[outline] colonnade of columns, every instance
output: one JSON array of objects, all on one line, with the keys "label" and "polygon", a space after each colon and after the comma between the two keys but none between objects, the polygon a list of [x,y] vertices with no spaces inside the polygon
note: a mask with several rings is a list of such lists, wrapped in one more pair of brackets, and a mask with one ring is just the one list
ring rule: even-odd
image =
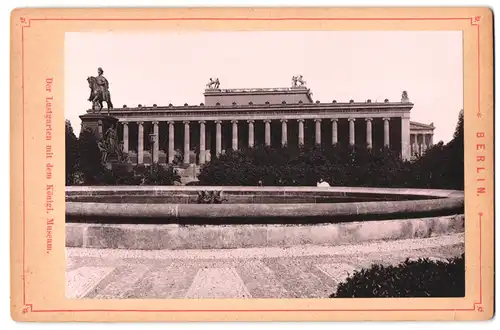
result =
[{"label": "colonnade of columns", "polygon": [[[191,147],[190,132],[192,122],[199,123],[199,164],[204,164],[206,161],[206,126],[207,122],[204,120],[194,121],[182,120],[184,126],[183,163],[189,164]],[[234,151],[238,149],[238,129],[240,125],[246,124],[248,128],[248,146],[252,148],[255,144],[255,125],[256,120],[251,119],[245,120],[238,120],[234,119],[229,121],[231,123],[232,139],[231,145]],[[373,133],[372,124],[373,118],[358,118],[348,117],[349,133],[349,144],[354,145],[356,141],[355,120],[364,120],[366,127],[366,144],[371,149],[373,145]],[[331,142],[333,145],[339,142],[338,131],[338,124],[339,118],[314,118],[315,144],[321,144],[322,140],[322,136],[321,122],[324,120],[331,120]],[[137,121],[138,131],[137,164],[144,164],[144,121]],[[167,121],[168,125],[168,163],[173,163],[175,154],[174,145],[175,134],[174,133],[174,121]],[[222,120],[214,120],[215,128],[215,151],[218,156],[222,151]],[[153,133],[156,137],[156,142],[153,143],[153,162],[158,162],[159,148],[158,138],[159,136],[159,121],[152,121],[153,129]],[[129,153],[129,122],[122,121],[123,127],[123,148],[125,153]],[[389,147],[390,143],[390,118],[383,118],[384,129],[383,140],[384,146]],[[284,145],[288,144],[288,129],[289,119],[281,119],[281,144]],[[265,138],[264,136],[265,145],[271,146],[271,119],[263,119]],[[295,119],[298,123],[298,145],[305,145],[304,128],[305,119]],[[409,130],[406,138],[406,134],[402,133],[402,148],[409,144]],[[409,118],[406,126],[402,121],[402,127],[409,126]]]},{"label": "colonnade of columns", "polygon": [[429,149],[433,144],[433,136],[432,134],[422,133],[413,133],[410,135],[411,147],[411,155],[414,157],[423,155],[427,149]]}]

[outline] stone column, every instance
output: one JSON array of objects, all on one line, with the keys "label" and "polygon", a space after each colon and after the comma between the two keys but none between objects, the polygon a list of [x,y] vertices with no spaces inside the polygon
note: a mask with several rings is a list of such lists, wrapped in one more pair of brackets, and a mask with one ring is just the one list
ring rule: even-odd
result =
[{"label": "stone column", "polygon": [[385,147],[389,147],[390,145],[390,129],[389,124],[390,118],[383,118],[384,124],[384,145]]},{"label": "stone column", "polygon": [[426,138],[426,134],[422,134],[422,154],[424,154],[427,149],[428,145],[427,147]]},{"label": "stone column", "polygon": [[410,152],[412,157],[413,157],[415,153],[414,148],[414,143],[415,145],[414,140],[415,142],[414,134],[410,134]]},{"label": "stone column", "polygon": [[123,152],[126,154],[128,154],[129,148],[129,131],[128,122],[123,122]]},{"label": "stone column", "polygon": [[205,123],[207,122],[203,121],[199,121],[200,127],[200,136],[199,159],[199,163],[200,165],[205,164],[205,160],[206,154],[205,152],[206,144],[205,138],[206,140]]},{"label": "stone column", "polygon": [[333,118],[332,120],[331,118],[332,124],[332,145],[336,145],[338,142],[338,120],[337,118]]},{"label": "stone column", "polygon": [[408,117],[402,117],[401,120],[401,144],[402,148],[401,153],[402,159],[407,160],[411,159],[410,158],[410,118]]},{"label": "stone column", "polygon": [[264,119],[265,127],[265,144],[266,146],[270,146],[271,144],[271,128],[270,126],[271,120],[266,119],[265,121]]},{"label": "stone column", "polygon": [[318,119],[314,119],[315,123],[315,143],[317,144],[321,144],[321,119],[317,118]]},{"label": "stone column", "polygon": [[282,125],[282,137],[281,141],[283,147],[284,146],[287,144],[287,121],[286,119],[282,119],[281,121]]},{"label": "stone column", "polygon": [[158,163],[159,155],[159,123],[158,121],[154,121],[153,124],[153,132],[155,135],[155,139],[153,147],[153,158],[152,162],[155,163],[155,162]]},{"label": "stone column", "polygon": [[349,144],[352,146],[356,145],[355,144],[355,118],[348,118],[349,124]]},{"label": "stone column", "polygon": [[169,128],[168,148],[168,163],[171,164],[173,163],[175,155],[174,142],[174,135],[175,137],[174,130],[174,124],[173,120],[168,122]]},{"label": "stone column", "polygon": [[143,164],[144,162],[144,131],[143,122],[137,122],[138,126],[138,150],[138,159],[137,163],[139,164]]},{"label": "stone column", "polygon": [[423,141],[421,141],[421,137],[424,136],[421,134],[416,134],[416,138],[418,151],[418,155],[421,156],[423,152]]},{"label": "stone column", "polygon": [[184,121],[184,156],[183,163],[185,164],[189,164],[190,156],[190,122],[188,121]]},{"label": "stone column", "polygon": [[215,121],[216,127],[216,155],[218,156],[221,154],[222,150],[222,129],[221,127],[222,121],[218,120]]},{"label": "stone column", "polygon": [[237,149],[238,151],[238,122],[237,120],[233,120],[231,121],[232,125],[232,149],[236,151]]},{"label": "stone column", "polygon": [[248,146],[250,147],[254,147],[254,120],[247,120],[248,124]]},{"label": "stone column", "polygon": [[372,118],[365,118],[366,124],[366,143],[368,148],[370,149],[373,147],[372,138]]},{"label": "stone column", "polygon": [[299,146],[304,145],[304,119],[298,119],[298,142]]}]

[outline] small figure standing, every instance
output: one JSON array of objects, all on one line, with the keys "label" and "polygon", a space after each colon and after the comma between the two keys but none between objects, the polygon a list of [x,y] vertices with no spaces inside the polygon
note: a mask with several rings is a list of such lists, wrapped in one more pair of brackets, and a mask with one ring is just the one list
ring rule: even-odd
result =
[{"label": "small figure standing", "polygon": [[97,144],[99,149],[101,153],[101,163],[104,164],[107,162],[107,157],[108,153],[107,148],[105,141],[98,141]]}]

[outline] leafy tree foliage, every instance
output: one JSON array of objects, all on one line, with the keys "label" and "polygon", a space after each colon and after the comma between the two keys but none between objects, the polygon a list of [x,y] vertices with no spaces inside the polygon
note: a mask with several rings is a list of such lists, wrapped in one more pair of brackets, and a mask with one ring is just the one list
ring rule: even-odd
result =
[{"label": "leafy tree foliage", "polygon": [[414,163],[412,172],[418,179],[419,187],[430,188],[455,189],[460,190],[464,190],[464,115],[462,110],[459,115],[457,126],[452,140],[446,145],[441,142],[433,146],[422,156],[417,159]]},{"label": "leafy tree foliage", "polygon": [[230,151],[214,159],[204,166],[198,178],[203,185],[257,185],[260,181],[265,185],[290,186],[294,185],[307,186],[315,185],[321,178],[333,185],[342,186],[393,186],[398,185],[398,176],[409,163],[401,161],[397,155],[386,149],[380,150],[375,152],[364,147],[353,147],[338,145],[321,149],[319,146],[298,148],[288,147],[274,149],[267,147],[257,147],[239,151]]},{"label": "leafy tree foliage", "polygon": [[73,184],[74,178],[78,169],[79,157],[79,145],[78,140],[76,136],[73,131],[73,129],[69,120],[65,120],[65,140],[66,164],[65,166],[66,170],[65,174],[66,180],[66,184],[69,185]]},{"label": "leafy tree foliage", "polygon": [[176,172],[172,165],[165,166],[154,163],[150,168],[143,165],[134,166],[131,171],[120,170],[105,170],[98,183],[96,184],[109,185],[173,185],[175,181],[180,181],[180,177]]},{"label": "leafy tree foliage", "polygon": [[175,181],[180,181],[180,177],[175,170],[171,165],[164,166],[157,164],[159,163],[154,163],[151,167],[144,171],[144,177],[143,184],[148,185],[173,185]]},{"label": "leafy tree foliage", "polygon": [[84,128],[80,133],[79,140],[79,158],[78,167],[83,177],[83,183],[86,185],[93,185],[99,183],[105,171],[104,167],[101,163],[101,153],[97,145],[97,139],[92,131]]}]

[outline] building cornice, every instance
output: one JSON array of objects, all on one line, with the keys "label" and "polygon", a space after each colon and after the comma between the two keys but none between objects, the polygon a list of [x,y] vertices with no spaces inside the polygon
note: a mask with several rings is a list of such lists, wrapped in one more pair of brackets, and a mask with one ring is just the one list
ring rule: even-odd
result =
[{"label": "building cornice", "polygon": [[350,117],[361,118],[373,118],[400,117],[409,118],[409,107],[377,108],[357,108],[349,107],[332,109],[328,107],[313,107],[306,110],[302,108],[270,108],[257,110],[248,108],[234,109],[206,109],[202,111],[189,110],[189,109],[166,111],[130,111],[112,112],[111,115],[122,121],[180,121],[187,120],[194,121],[205,120],[209,121],[218,120],[247,120],[251,119],[255,120],[272,119],[297,119],[334,118],[346,118]]},{"label": "building cornice", "polygon": [[311,103],[313,104],[303,103],[289,104],[285,103],[279,104],[253,104],[241,105],[237,104],[233,105],[224,105],[207,106],[202,104],[198,106],[194,105],[175,106],[171,105],[167,106],[155,106],[125,107],[111,109],[109,113],[118,114],[125,114],[134,113],[141,114],[166,113],[171,112],[175,113],[186,112],[198,112],[201,114],[208,111],[210,112],[217,111],[225,112],[230,111],[267,111],[271,110],[288,111],[296,111],[299,109],[303,111],[314,111],[320,109],[327,109],[333,111],[355,111],[359,109],[367,110],[386,109],[386,111],[391,111],[396,110],[400,111],[404,110],[409,111],[414,107],[413,103],[394,102],[372,103],[368,102],[338,103],[316,103]]},{"label": "building cornice", "polygon": [[435,128],[433,124],[434,123],[429,124],[425,124],[417,122],[411,121],[410,124],[410,128],[414,130],[434,130]]}]

